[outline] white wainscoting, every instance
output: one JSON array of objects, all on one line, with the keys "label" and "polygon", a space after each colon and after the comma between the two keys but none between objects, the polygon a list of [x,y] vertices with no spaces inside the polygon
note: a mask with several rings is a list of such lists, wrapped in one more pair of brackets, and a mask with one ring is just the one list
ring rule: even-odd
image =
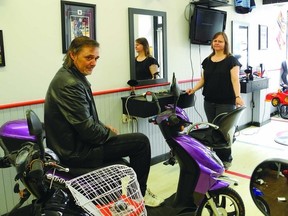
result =
[{"label": "white wainscoting", "polygon": [[[120,133],[132,132],[132,125],[122,123],[122,104],[121,97],[129,95],[129,92],[120,92],[116,93],[95,96],[95,100],[97,108],[101,121],[107,124],[118,128]],[[0,215],[4,214],[11,210],[18,201],[19,198],[17,194],[14,194],[13,190],[15,182],[14,183],[15,172],[14,168],[0,169],[0,192],[1,196],[0,209]],[[147,118],[138,118],[138,126],[134,126],[134,132],[138,128],[138,131],[147,135],[150,139],[152,152],[152,158],[169,152],[169,148],[161,134],[159,128],[155,125],[149,124]],[[10,120],[21,119],[25,118],[25,111],[32,108],[43,122],[44,111],[43,104],[39,104],[35,105],[0,110],[0,125],[1,125]],[[191,121],[194,122],[206,121],[206,117],[203,108],[203,97],[201,91],[197,91],[195,99],[195,107],[192,107],[185,109]],[[160,87],[148,89],[144,89],[136,90],[136,94],[141,94],[147,90],[156,92],[169,89],[169,85],[168,86]],[[251,121],[250,115],[245,115],[241,120],[241,125]],[[186,89],[191,87],[191,83],[185,83],[179,85],[181,89]],[[4,154],[2,150],[0,150],[0,157]],[[31,198],[28,203],[31,203]],[[246,101],[249,101],[248,97]]]}]

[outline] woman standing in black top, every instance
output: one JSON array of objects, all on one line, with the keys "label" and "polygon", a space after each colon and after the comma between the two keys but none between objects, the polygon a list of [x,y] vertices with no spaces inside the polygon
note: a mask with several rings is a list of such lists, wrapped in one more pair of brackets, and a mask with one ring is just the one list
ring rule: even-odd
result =
[{"label": "woman standing in black top", "polygon": [[158,69],[159,69],[159,65],[158,61],[154,58],[151,56],[150,51],[149,44],[146,38],[142,37],[135,40],[135,49],[138,54],[135,58],[136,79],[137,80],[155,79],[157,78],[157,74],[159,74]]},{"label": "woman standing in black top", "polygon": [[[194,88],[185,90],[189,94],[193,94],[198,90],[203,87],[204,107],[208,122],[212,122],[216,116],[222,113],[231,111],[238,106],[243,106],[244,104],[240,94],[240,90],[239,73],[241,65],[239,61],[230,53],[229,49],[229,45],[227,35],[223,32],[219,32],[214,35],[212,40],[211,47],[213,51],[202,63],[203,72],[201,77],[199,81]],[[231,165],[232,159],[231,152],[231,148],[226,148],[224,149],[215,149],[215,151],[219,157],[223,162],[226,169],[228,169]]]}]

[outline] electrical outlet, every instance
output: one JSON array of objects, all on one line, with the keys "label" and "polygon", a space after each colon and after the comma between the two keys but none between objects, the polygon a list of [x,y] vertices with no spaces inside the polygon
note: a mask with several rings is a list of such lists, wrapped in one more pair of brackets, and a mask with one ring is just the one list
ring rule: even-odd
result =
[{"label": "electrical outlet", "polygon": [[122,122],[124,123],[128,123],[128,121],[131,121],[131,117],[127,116],[129,115],[123,114],[122,115]]}]

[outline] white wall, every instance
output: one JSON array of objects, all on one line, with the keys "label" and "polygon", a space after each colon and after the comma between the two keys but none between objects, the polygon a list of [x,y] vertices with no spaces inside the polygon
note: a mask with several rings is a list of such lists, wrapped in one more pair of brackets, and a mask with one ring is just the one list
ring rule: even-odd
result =
[{"label": "white wall", "polygon": [[[279,32],[279,28],[277,22],[277,17],[281,11],[284,16],[286,22],[287,10],[288,6],[287,3],[282,5],[278,4],[272,5],[262,5],[262,0],[256,0],[256,8],[251,12],[247,14],[240,14],[236,13],[234,7],[219,7],[215,9],[225,10],[228,12],[227,17],[226,28],[226,32],[230,40],[230,49],[232,46],[231,42],[232,38],[231,30],[232,31],[231,21],[235,21],[242,22],[249,24],[249,37],[248,41],[249,45],[249,58],[248,63],[252,66],[254,70],[260,63],[264,63],[267,70],[279,69],[282,61],[286,59],[286,49],[280,49],[277,43],[276,38]],[[204,46],[192,45],[192,60],[194,60],[194,68],[195,72],[200,71],[200,66],[199,62],[202,62],[207,55],[211,53],[210,46]],[[268,26],[268,50],[258,50],[258,26],[259,24]],[[285,33],[283,33],[285,41]]]},{"label": "white wall", "polygon": [[[46,90],[51,79],[61,65],[63,56],[62,51],[60,0],[27,0],[23,1],[13,0],[0,0],[0,29],[3,30],[6,62],[6,67],[0,67],[0,104],[4,104],[44,98]],[[169,81],[172,75],[176,71],[178,80],[191,79],[191,61],[197,77],[199,77],[200,63],[211,51],[209,46],[190,45],[188,37],[189,27],[187,18],[189,14],[188,0],[123,0],[119,2],[114,0],[86,0],[85,3],[96,4],[96,23],[97,39],[101,45],[101,58],[93,75],[89,77],[94,91],[126,87],[130,76],[129,71],[128,8],[129,7],[158,10],[167,12],[168,65]],[[249,40],[250,63],[253,67],[263,62],[267,68],[280,68],[280,63],[285,57],[285,52],[278,49],[275,38],[277,33],[277,17],[280,10],[284,11],[285,18],[287,5],[282,7],[269,5],[262,6],[261,0],[256,1],[257,7],[249,14],[236,14],[233,6],[217,7],[219,9],[228,11],[228,17],[226,31],[230,38],[231,32],[231,19],[250,23],[250,36]],[[269,50],[258,51],[258,24],[264,24],[269,26]]]},{"label": "white wall", "polygon": [[[0,28],[4,34],[4,43],[6,62],[6,67],[0,67],[0,104],[3,104],[44,98],[49,83],[51,79],[61,65],[63,57],[62,50],[61,27],[60,0],[27,0],[23,1],[15,0],[0,0]],[[119,1],[111,0],[86,0],[85,3],[89,3],[96,4],[96,36],[101,45],[101,56],[96,69],[90,79],[94,91],[126,87],[126,82],[130,79],[129,58],[128,21],[128,7],[166,11],[168,16],[168,42],[171,53],[169,61],[173,55],[173,47],[183,47],[183,43],[188,40],[187,26],[183,15],[185,6],[188,4],[188,0],[177,1],[173,0],[123,0]],[[178,71],[181,65],[180,62],[171,66],[171,70],[177,67]],[[177,31],[172,30],[177,25]]]}]

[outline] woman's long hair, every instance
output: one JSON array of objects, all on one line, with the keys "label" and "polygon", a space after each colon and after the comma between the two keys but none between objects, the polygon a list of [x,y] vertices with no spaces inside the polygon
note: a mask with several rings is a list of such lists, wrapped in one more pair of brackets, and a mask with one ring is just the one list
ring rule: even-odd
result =
[{"label": "woman's long hair", "polygon": [[144,49],[145,56],[151,56],[150,51],[150,49],[149,44],[147,39],[143,37],[139,37],[141,38],[137,38],[135,41],[135,42],[140,44],[143,45],[143,49]]},{"label": "woman's long hair", "polygon": [[230,47],[229,43],[228,38],[225,32],[218,32],[213,36],[211,44],[211,49],[214,51],[209,55],[211,56],[215,54],[215,50],[213,48],[213,40],[214,40],[220,35],[222,35],[224,39],[225,44],[224,47],[224,54],[228,55],[227,56],[231,55],[230,51]]}]

